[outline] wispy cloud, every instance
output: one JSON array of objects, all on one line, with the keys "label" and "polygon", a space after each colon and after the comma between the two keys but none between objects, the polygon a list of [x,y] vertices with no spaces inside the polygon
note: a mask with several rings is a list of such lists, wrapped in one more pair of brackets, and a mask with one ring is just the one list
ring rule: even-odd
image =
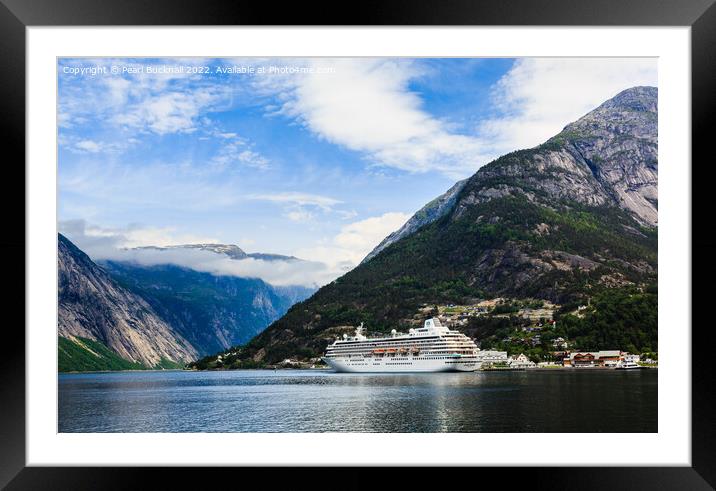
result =
[{"label": "wispy cloud", "polygon": [[341,201],[333,198],[314,194],[295,192],[281,192],[283,193],[258,194],[250,195],[249,198],[259,200],[283,203],[290,203],[304,206],[305,205],[315,206],[325,210],[330,210],[332,206],[341,203]]},{"label": "wispy cloud", "polygon": [[657,86],[657,65],[655,59],[613,58],[528,58],[517,60],[511,70],[506,73],[493,88],[492,98],[497,115],[481,122],[475,130],[483,140],[490,142],[491,152],[497,155],[521,148],[528,148],[538,145],[561,131],[565,125],[577,119],[624,89],[640,85]]},{"label": "wispy cloud", "polygon": [[269,160],[261,154],[253,149],[253,145],[246,140],[233,133],[222,133],[218,136],[227,142],[221,142],[217,153],[212,159],[212,163],[221,167],[233,165],[244,166],[257,169],[267,169],[269,166]]},{"label": "wispy cloud", "polygon": [[474,170],[483,150],[481,142],[467,135],[455,134],[442,122],[423,109],[423,102],[417,93],[410,90],[409,82],[422,74],[423,66],[410,60],[380,59],[316,59],[300,61],[317,69],[314,73],[281,77],[256,78],[256,87],[260,92],[278,94],[280,106],[272,106],[272,114],[293,117],[320,138],[366,154],[368,165],[384,165],[411,172],[436,170],[452,175]]},{"label": "wispy cloud", "polygon": [[334,279],[338,273],[327,264],[317,261],[288,261],[276,260],[268,261],[251,258],[236,260],[223,255],[203,250],[185,248],[157,249],[136,249],[145,246],[168,246],[201,243],[216,243],[216,239],[186,234],[180,234],[170,228],[154,228],[135,225],[120,229],[101,227],[89,224],[82,220],[60,221],[59,230],[95,261],[108,260],[136,263],[145,266],[174,265],[212,274],[248,278],[259,278],[270,284],[278,286],[300,285],[310,287],[320,286]]},{"label": "wispy cloud", "polygon": [[87,154],[108,155],[121,153],[140,142],[135,138],[126,138],[119,141],[103,141],[80,137],[75,135],[61,135],[58,142],[61,147],[65,148],[74,153],[79,154]]},{"label": "wispy cloud", "polygon": [[324,261],[337,271],[344,272],[353,268],[388,235],[399,228],[410,218],[409,214],[397,212],[389,212],[375,217],[371,217],[344,225],[336,235],[330,239],[313,247],[297,250],[296,254],[305,258]]},{"label": "wispy cloud", "polygon": [[226,101],[230,99],[230,88],[215,81],[208,81],[195,74],[169,73],[147,73],[145,69],[153,63],[99,58],[91,60],[62,60],[58,68],[62,76],[64,68],[90,63],[110,70],[113,65],[137,69],[136,73],[107,74],[95,77],[78,78],[71,75],[64,75],[60,80],[61,95],[58,110],[60,126],[65,129],[91,124],[103,126],[108,125],[131,132],[152,133],[159,135],[195,132],[201,125],[201,117],[208,111],[225,107]]},{"label": "wispy cloud", "polygon": [[84,220],[65,220],[59,222],[59,231],[69,237],[76,239],[81,246],[94,254],[98,253],[103,250],[154,246],[161,247],[197,243],[214,243],[218,242],[217,238],[179,232],[175,227],[154,227],[137,224],[131,224],[125,227],[104,227],[89,223]]},{"label": "wispy cloud", "polygon": [[[284,216],[290,220],[295,222],[306,223],[314,221],[316,217],[316,212],[328,213],[333,211],[334,206],[342,203],[342,201],[332,198],[314,194],[295,192],[284,192],[282,193],[256,194],[248,196],[249,199],[276,203],[284,205]],[[338,211],[342,214],[346,212]]]},{"label": "wispy cloud", "polygon": [[80,220],[68,220],[59,222],[59,230],[94,260],[131,261],[145,266],[171,264],[217,275],[260,278],[268,283],[279,286],[293,285],[322,286],[355,267],[385,236],[405,223],[409,215],[401,213],[392,212],[344,225],[335,236],[314,247],[298,250],[294,255],[304,261],[266,261],[254,259],[234,260],[211,252],[193,249],[135,249],[148,246],[168,246],[201,243],[219,243],[216,238],[183,233],[172,227],[150,227],[136,224],[121,228],[103,227]]},{"label": "wispy cloud", "polygon": [[123,112],[114,116],[111,120],[120,126],[137,129],[141,131],[151,131],[160,135],[171,133],[189,133],[197,130],[197,119],[210,105],[218,100],[218,96],[214,90],[200,89],[187,92],[185,91],[180,92],[176,91],[150,96],[137,101],[125,108]]}]

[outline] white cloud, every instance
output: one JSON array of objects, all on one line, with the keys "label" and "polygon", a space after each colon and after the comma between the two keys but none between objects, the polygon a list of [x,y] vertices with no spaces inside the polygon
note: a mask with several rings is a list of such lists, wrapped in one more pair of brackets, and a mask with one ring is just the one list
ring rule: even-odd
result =
[{"label": "white cloud", "polygon": [[365,219],[344,225],[338,234],[327,243],[314,247],[302,249],[296,252],[299,257],[323,261],[330,265],[338,274],[354,267],[388,235],[399,228],[411,217],[407,214],[398,212],[389,212],[382,215]]},{"label": "white cloud", "polygon": [[123,112],[115,116],[112,121],[122,126],[140,129],[147,129],[161,135],[171,133],[186,133],[195,131],[197,118],[212,104],[217,101],[217,95],[211,90],[195,90],[182,92],[171,92],[150,96],[130,106]]},{"label": "white cloud", "polygon": [[[292,221],[302,223],[308,223],[314,221],[317,212],[327,213],[332,212],[335,205],[342,203],[342,201],[320,195],[296,192],[286,192],[282,193],[258,194],[248,196],[249,199],[265,201],[277,203],[284,205],[284,216]],[[343,215],[347,212],[341,211],[336,212]]]},{"label": "white cloud", "polygon": [[338,275],[323,262],[280,260],[267,261],[251,258],[236,260],[209,251],[194,249],[132,249],[136,247],[153,246],[167,246],[198,243],[217,243],[215,239],[184,234],[177,234],[172,228],[158,228],[134,226],[121,229],[104,228],[88,224],[82,220],[59,222],[60,232],[94,260],[109,260],[131,262],[146,266],[171,264],[213,274],[249,278],[259,278],[270,284],[278,286],[300,285],[310,287],[322,285],[334,279]]},{"label": "white cloud", "polygon": [[239,138],[235,133],[223,133],[218,135],[220,138],[230,140],[228,143],[222,143],[217,155],[212,159],[212,163],[222,167],[234,164],[259,169],[267,169],[269,166],[269,160],[259,153],[253,150],[247,140]]},{"label": "white cloud", "polygon": [[281,203],[290,203],[304,206],[306,205],[315,206],[325,210],[330,210],[332,206],[333,206],[342,202],[336,199],[314,194],[295,192],[285,192],[281,193],[261,194],[249,195],[250,199],[260,200]]},{"label": "white cloud", "polygon": [[500,116],[482,122],[477,130],[481,138],[491,142],[492,152],[498,155],[517,149],[534,147],[558,133],[569,123],[574,121],[624,89],[640,85],[657,86],[657,63],[655,59],[615,58],[524,58],[517,61],[510,71],[505,74],[494,87],[492,95],[495,105],[500,112]]},{"label": "white cloud", "polygon": [[291,221],[303,223],[312,221],[315,217],[315,214],[309,211],[302,208],[298,208],[293,210],[285,212],[285,216],[291,220]]},{"label": "white cloud", "polygon": [[71,135],[61,135],[58,136],[58,144],[76,154],[115,154],[120,153],[138,143],[138,140],[134,138],[129,138],[116,141],[100,141],[87,138],[82,138]]},{"label": "white cloud", "polygon": [[74,145],[77,150],[93,153],[99,152],[103,148],[101,144],[91,140],[81,140]]},{"label": "white cloud", "polygon": [[450,132],[445,124],[423,110],[421,98],[408,88],[409,81],[422,73],[420,65],[407,60],[383,59],[314,59],[301,62],[331,72],[256,78],[258,90],[268,93],[278,93],[283,105],[273,114],[281,114],[297,119],[316,135],[329,141],[366,154],[367,159],[373,164],[389,166],[412,172],[437,170],[451,176],[461,176],[476,169],[482,155],[482,143],[475,138]]},{"label": "white cloud", "polygon": [[268,283],[279,286],[300,285],[312,287],[327,284],[356,266],[386,236],[404,224],[411,215],[395,212],[390,212],[379,216],[369,218],[344,225],[333,238],[317,246],[298,250],[294,255],[304,261],[266,261],[255,259],[234,260],[211,252],[193,249],[133,249],[138,247],[155,246],[164,247],[176,245],[219,242],[218,239],[177,232],[173,227],[150,227],[135,225],[122,228],[110,228],[89,224],[83,220],[60,221],[59,230],[94,260],[130,261],[147,266],[163,264],[172,264],[218,275],[261,278]]},{"label": "white cloud", "polygon": [[[63,60],[59,67],[61,79],[58,119],[61,128],[71,128],[93,122],[98,126],[118,127],[133,132],[146,132],[162,135],[174,133],[190,133],[200,127],[202,118],[209,111],[223,108],[230,99],[231,90],[225,85],[204,79],[201,75],[182,73],[150,73],[146,69],[134,73],[108,75],[96,78],[90,77],[79,79],[73,76],[62,76],[64,66],[79,66],[87,64],[87,60]],[[110,59],[104,58],[91,60],[92,66],[103,66],[108,70],[113,66],[121,66],[136,69],[146,68],[149,64],[125,59]]]},{"label": "white cloud", "polygon": [[178,232],[175,227],[151,227],[139,225],[132,225],[120,228],[103,227],[87,223],[83,220],[68,220],[59,222],[59,229],[61,233],[78,238],[84,246],[97,252],[101,249],[108,247],[113,248],[131,248],[149,246],[163,247],[177,245],[196,243],[214,243],[219,242],[216,238]]}]

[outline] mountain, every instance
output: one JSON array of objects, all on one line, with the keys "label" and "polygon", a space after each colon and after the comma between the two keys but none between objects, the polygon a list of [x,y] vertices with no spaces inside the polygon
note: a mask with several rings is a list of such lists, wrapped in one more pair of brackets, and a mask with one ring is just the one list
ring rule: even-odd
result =
[{"label": "mountain", "polygon": [[302,261],[294,256],[288,256],[276,254],[260,253],[247,253],[237,246],[232,244],[208,244],[187,244],[161,247],[159,246],[147,246],[135,248],[139,250],[164,250],[187,249],[191,249],[207,251],[219,254],[225,255],[232,259],[238,260],[250,258],[259,260],[270,261]]},{"label": "mountain", "polygon": [[161,318],[148,302],[120,285],[64,236],[58,233],[58,308],[59,362],[60,368],[66,370],[91,369],[100,370],[120,366],[124,368],[149,368],[181,365],[196,358],[199,354],[190,343]]},{"label": "mountain", "polygon": [[[216,275],[169,264],[164,265],[146,266],[131,262],[101,261],[99,263],[117,282],[143,299],[202,355],[217,352],[236,344],[245,343],[285,313],[291,305],[310,296],[316,289],[299,286],[274,287],[260,279]],[[237,257],[240,250],[235,246],[208,247],[203,246],[189,246]]]},{"label": "mountain", "polygon": [[[359,266],[315,293],[310,299],[296,304],[280,319],[246,345],[233,350],[244,364],[274,363],[288,357],[306,358],[319,355],[342,327],[364,322],[373,331],[386,331],[395,327],[406,327],[426,314],[419,310],[427,305],[472,302],[480,298],[506,297],[543,299],[566,305],[584,304],[604,291],[624,289],[624,295],[616,295],[624,306],[630,302],[631,289],[643,290],[656,283],[658,207],[657,182],[657,88],[637,87],[624,91],[565,128],[559,134],[536,147],[507,154],[486,165],[418,212],[404,227],[387,238]],[[636,346],[655,336],[655,301],[636,311],[648,316],[644,321],[654,332],[646,336],[635,335],[631,341]],[[623,333],[599,337],[590,331],[582,337],[608,344]],[[630,324],[638,326],[642,319],[634,317]],[[597,329],[596,324],[579,329]]]}]

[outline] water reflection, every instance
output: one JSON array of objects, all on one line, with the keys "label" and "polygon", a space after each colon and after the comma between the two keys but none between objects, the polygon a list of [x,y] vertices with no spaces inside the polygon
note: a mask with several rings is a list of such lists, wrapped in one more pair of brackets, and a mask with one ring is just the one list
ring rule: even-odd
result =
[{"label": "water reflection", "polygon": [[59,432],[446,432],[657,432],[657,370],[628,372],[586,370],[413,374],[339,374],[323,371],[249,371],[203,372],[135,372],[61,375],[59,381]]}]

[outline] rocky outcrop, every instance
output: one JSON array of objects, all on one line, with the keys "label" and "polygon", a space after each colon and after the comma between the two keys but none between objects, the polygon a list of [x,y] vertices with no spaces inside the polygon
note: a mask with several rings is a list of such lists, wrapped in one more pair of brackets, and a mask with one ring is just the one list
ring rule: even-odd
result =
[{"label": "rocky outcrop", "polygon": [[149,368],[157,366],[167,360],[178,363],[189,362],[197,357],[197,351],[165,321],[161,319],[145,300],[121,286],[64,236],[58,235],[58,335],[67,338],[80,337],[98,341],[126,360],[140,363]]}]

